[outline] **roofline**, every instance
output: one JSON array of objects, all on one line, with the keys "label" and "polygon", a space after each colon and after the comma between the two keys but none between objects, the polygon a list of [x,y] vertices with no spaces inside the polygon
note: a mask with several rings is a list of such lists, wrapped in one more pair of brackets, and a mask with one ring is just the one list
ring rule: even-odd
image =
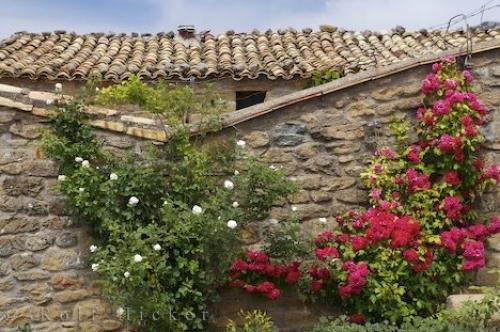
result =
[{"label": "roofline", "polygon": [[[281,97],[259,104],[252,106],[224,116],[222,123],[223,128],[231,127],[283,108],[292,105],[354,86],[363,83],[379,79],[424,65],[430,64],[435,62],[441,58],[449,55],[462,56],[467,54],[467,50],[463,48],[456,48],[438,53],[409,60],[405,60],[395,64],[372,69],[349,75],[325,84],[291,93]],[[473,46],[472,54],[475,54],[500,48],[500,40],[495,40],[479,43]]]},{"label": "roofline", "polygon": [[[454,49],[423,57],[350,75],[322,85],[296,92],[222,116],[222,129],[232,127],[245,122],[288,106],[292,105],[367,82],[375,80],[399,73],[424,65],[434,63],[442,57],[451,55],[460,56],[468,53],[463,49]],[[90,125],[94,127],[123,134],[160,142],[165,142],[167,138],[168,125],[161,129],[153,119],[124,114],[120,114],[119,110],[93,106],[89,106],[86,110],[90,117]],[[50,102],[61,97],[51,92],[33,91],[10,85],[0,84],[0,107],[12,108],[41,117],[51,117],[54,113],[46,106]],[[472,53],[476,54],[491,50],[500,49],[500,39],[476,44]],[[191,128],[192,135],[197,135],[199,131],[199,124],[193,124]]]}]

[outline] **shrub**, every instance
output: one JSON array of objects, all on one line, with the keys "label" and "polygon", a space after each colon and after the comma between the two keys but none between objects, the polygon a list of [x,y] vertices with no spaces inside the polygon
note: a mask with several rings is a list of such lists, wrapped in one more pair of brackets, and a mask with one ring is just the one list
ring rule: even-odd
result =
[{"label": "shrub", "polygon": [[[404,144],[409,126],[405,123],[392,125],[398,139],[397,150],[385,147],[378,150],[362,177],[369,191],[371,207],[367,210],[349,211],[337,218],[340,228],[323,232],[314,239],[314,251],[298,259],[294,257],[285,264],[300,270],[299,289],[308,300],[321,300],[333,305],[339,305],[357,321],[364,320],[402,322],[405,318],[418,315],[427,316],[437,311],[448,294],[456,290],[467,281],[469,271],[485,266],[485,238],[500,231],[500,218],[493,217],[489,225],[480,219],[474,205],[480,195],[488,186],[496,184],[500,179],[500,168],[496,165],[485,168],[479,154],[480,146],[484,139],[479,130],[488,111],[472,91],[472,75],[467,71],[459,72],[454,59],[446,59],[433,65],[433,70],[423,82],[424,103],[417,111],[417,131],[419,139],[416,144]],[[286,273],[277,274],[269,273],[268,269],[274,270],[274,261],[266,261],[263,268],[247,255],[246,261],[237,260],[230,270],[232,285],[253,293],[256,279],[262,285],[274,285],[269,294],[279,294],[278,284],[288,277]]]},{"label": "shrub", "polygon": [[232,320],[229,321],[226,327],[226,332],[272,332],[276,331],[276,330],[270,317],[266,313],[259,310],[254,310],[244,313],[246,312],[241,311],[239,315],[242,320],[242,324],[238,324]]},{"label": "shrub", "polygon": [[313,332],[452,332],[480,332],[497,331],[495,326],[489,326],[488,321],[500,308],[500,297],[494,295],[490,295],[480,302],[465,303],[463,306],[455,310],[452,309],[444,310],[434,316],[426,318],[416,317],[411,317],[399,326],[387,322],[383,323],[367,323],[363,325],[352,322],[352,318],[344,316],[334,319],[321,318],[319,322],[315,325]]},{"label": "shrub", "polygon": [[146,156],[132,155],[121,157],[105,151],[100,141],[85,121],[85,96],[68,101],[60,100],[55,106],[56,116],[50,121],[50,131],[44,135],[43,148],[49,156],[60,162],[61,168],[57,189],[66,196],[75,218],[88,227],[96,240],[89,249],[91,267],[99,276],[103,292],[118,308],[117,314],[130,320],[133,325],[146,324],[140,331],[185,331],[206,330],[207,308],[217,298],[216,289],[228,281],[225,272],[240,250],[240,232],[250,224],[264,217],[271,206],[294,191],[294,185],[286,180],[283,172],[274,170],[258,159],[245,157],[243,141],[218,144],[215,148],[200,145],[190,138],[190,128],[184,120],[187,111],[210,114],[217,109],[216,104],[200,100],[187,88],[168,89],[163,87],[151,88],[134,77],[123,85],[105,88],[96,100],[108,103],[135,103],[169,120],[169,140],[161,147],[150,147]]}]

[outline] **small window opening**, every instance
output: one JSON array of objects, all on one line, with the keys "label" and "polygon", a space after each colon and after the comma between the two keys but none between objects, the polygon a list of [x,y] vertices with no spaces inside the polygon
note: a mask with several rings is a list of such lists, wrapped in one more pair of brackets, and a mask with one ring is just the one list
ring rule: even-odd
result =
[{"label": "small window opening", "polygon": [[258,104],[264,102],[266,95],[266,91],[237,91],[236,94],[236,110],[238,110]]}]

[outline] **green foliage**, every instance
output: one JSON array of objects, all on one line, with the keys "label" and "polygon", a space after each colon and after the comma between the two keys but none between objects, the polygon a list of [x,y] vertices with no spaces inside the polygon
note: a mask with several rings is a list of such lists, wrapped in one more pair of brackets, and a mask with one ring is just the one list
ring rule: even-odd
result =
[{"label": "green foliage", "polygon": [[434,316],[426,318],[420,317],[410,317],[400,325],[389,324],[388,322],[382,323],[367,323],[363,325],[356,324],[351,322],[348,317],[344,316],[334,319],[321,318],[314,328],[313,332],[481,332],[496,331],[496,327],[488,327],[487,322],[500,308],[500,296],[492,294],[486,297],[483,301],[479,302],[466,303],[458,309],[454,310],[450,309],[442,311]]},{"label": "green foliage", "polygon": [[229,321],[226,327],[226,332],[272,332],[276,331],[276,330],[270,317],[266,313],[259,310],[255,310],[246,312],[241,311],[239,315],[243,321],[242,324],[238,324],[232,320]]},{"label": "green foliage", "polygon": [[309,82],[308,87],[312,87],[321,85],[338,79],[342,77],[342,73],[336,70],[327,70],[323,71],[318,71],[313,73],[311,77]]},{"label": "green foliage", "polygon": [[270,257],[283,260],[290,260],[294,258],[303,259],[312,251],[312,242],[310,238],[301,233],[301,224],[298,216],[294,215],[290,220],[280,224],[271,226],[265,233],[265,238],[266,246],[264,251],[269,254]]},{"label": "green foliage", "polygon": [[[294,185],[286,180],[282,172],[272,170],[262,161],[244,157],[243,148],[218,143],[218,148],[200,146],[191,140],[188,128],[181,120],[181,113],[204,105],[189,88],[164,89],[160,87],[150,88],[133,77],[129,82],[117,87],[105,88],[96,100],[110,103],[135,103],[150,111],[177,118],[178,122],[168,122],[172,129],[170,139],[160,148],[151,146],[145,156],[130,155],[123,157],[104,152],[100,141],[85,122],[85,96],[71,101],[62,101],[55,105],[56,116],[50,121],[50,131],[44,135],[43,148],[48,156],[60,162],[62,174],[56,189],[66,196],[74,216],[90,229],[96,241],[91,248],[90,264],[99,275],[103,293],[116,305],[126,308],[131,325],[147,322],[141,331],[194,331],[206,329],[207,308],[217,298],[216,289],[227,282],[226,271],[240,250],[240,233],[250,223],[259,221],[271,206],[294,190]],[[236,221],[236,228],[229,228],[228,220]],[[239,175],[234,175],[237,162],[240,170]],[[229,181],[232,186],[223,184]]]},{"label": "green foliage", "polygon": [[[170,85],[159,83],[153,85],[149,85],[143,82],[139,76],[134,75],[120,85],[116,85],[103,88],[95,99],[95,103],[110,106],[129,104],[139,106],[141,109],[161,116],[170,127],[178,127],[182,124],[186,124],[190,114],[199,114],[202,120],[213,119],[217,120],[217,116],[223,109],[225,104],[221,98],[213,92],[210,86],[206,86],[203,98],[198,97],[190,87],[186,86],[176,87],[170,83]],[[218,123],[211,120],[207,124],[214,126]]]},{"label": "green foliage", "polygon": [[27,323],[26,323],[22,326],[18,326],[18,327],[17,331],[20,332],[32,332],[32,330],[29,324]]}]

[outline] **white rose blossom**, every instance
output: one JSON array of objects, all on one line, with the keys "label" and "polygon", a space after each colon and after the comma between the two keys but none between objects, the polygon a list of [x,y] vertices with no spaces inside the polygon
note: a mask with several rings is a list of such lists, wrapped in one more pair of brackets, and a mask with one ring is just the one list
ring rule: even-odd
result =
[{"label": "white rose blossom", "polygon": [[85,190],[85,188],[81,187],[77,190],[79,190],[79,192],[84,192]]},{"label": "white rose blossom", "polygon": [[233,207],[235,208],[239,207],[239,203],[236,201],[235,200],[232,204]]},{"label": "white rose blossom", "polygon": [[112,180],[117,180],[118,178],[117,174],[115,173],[111,173],[109,177],[111,181]]},{"label": "white rose blossom", "polygon": [[296,210],[297,212],[297,207],[293,205],[292,204],[291,210],[295,212]]},{"label": "white rose blossom", "polygon": [[95,263],[91,265],[92,272],[93,270],[94,272],[98,270],[99,264]]},{"label": "white rose blossom", "polygon": [[117,308],[116,312],[116,316],[119,317],[120,317],[124,314],[125,310],[121,307],[120,307],[118,308]]},{"label": "white rose blossom", "polygon": [[157,243],[157,244],[154,245],[153,248],[155,251],[160,251],[162,249],[161,245]]},{"label": "white rose blossom", "polygon": [[51,99],[47,99],[46,101],[46,105],[49,106],[53,104],[53,100]]},{"label": "white rose blossom", "polygon": [[131,198],[130,196],[128,203],[130,206],[134,206],[138,204],[139,203],[139,199],[137,197],[133,196]]},{"label": "white rose blossom", "polygon": [[234,220],[229,220],[227,223],[227,227],[230,227],[228,228],[233,229],[237,227],[237,222]]},{"label": "white rose blossom", "polygon": [[80,163],[84,161],[85,160],[81,157],[75,157],[75,162]]},{"label": "white rose blossom", "polygon": [[192,208],[192,213],[196,215],[200,215],[203,211],[201,207],[197,205],[194,205]]},{"label": "white rose blossom", "polygon": [[83,160],[81,163],[82,167],[87,168],[91,167],[90,166],[90,164],[88,160]]},{"label": "white rose blossom", "polygon": [[62,84],[60,83],[56,83],[54,88],[55,90],[55,92],[62,92]]},{"label": "white rose blossom", "polygon": [[142,262],[143,258],[141,255],[137,254],[135,255],[134,256],[134,262],[138,263]]},{"label": "white rose blossom", "polygon": [[237,146],[243,148],[246,146],[246,142],[243,140],[238,140],[236,143]]},{"label": "white rose blossom", "polygon": [[276,219],[273,218],[269,220],[270,224],[275,225],[279,223],[280,222]]},{"label": "white rose blossom", "polygon": [[234,184],[233,182],[229,180],[225,180],[224,183],[224,187],[227,189],[232,190],[234,188]]},{"label": "white rose blossom", "polygon": [[326,223],[327,222],[327,218],[323,217],[319,218],[319,221],[322,223]]},{"label": "white rose blossom", "polygon": [[235,170],[234,173],[234,175],[238,175],[241,173],[237,170]]},{"label": "white rose blossom", "polygon": [[124,277],[127,278],[130,276],[130,272],[126,271],[125,273],[124,271]]},{"label": "white rose blossom", "polygon": [[97,251],[98,247],[95,245],[91,245],[89,248],[90,252],[94,253],[95,252]]},{"label": "white rose blossom", "polygon": [[66,176],[64,175],[59,175],[58,177],[58,181],[65,181],[66,180]]}]

